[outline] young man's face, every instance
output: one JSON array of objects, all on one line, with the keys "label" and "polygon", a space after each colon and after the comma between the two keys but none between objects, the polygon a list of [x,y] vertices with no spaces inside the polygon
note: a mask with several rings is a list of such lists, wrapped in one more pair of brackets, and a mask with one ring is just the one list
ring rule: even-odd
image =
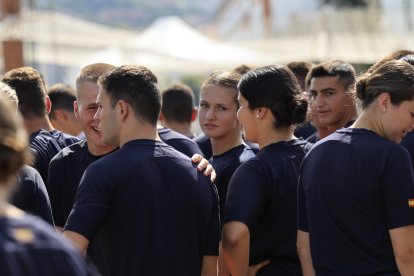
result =
[{"label": "young man's face", "polygon": [[353,116],[355,111],[352,93],[346,90],[339,76],[327,76],[325,77],[320,77],[312,78],[309,91],[309,97],[316,110],[318,118],[321,124],[326,125],[329,129],[334,130],[344,127]]},{"label": "young man's face", "polygon": [[119,130],[116,115],[115,108],[112,107],[109,96],[105,90],[100,86],[99,92],[96,103],[98,107],[94,118],[98,121],[99,124],[98,127],[102,135],[102,139],[105,144],[115,145],[119,145]]}]

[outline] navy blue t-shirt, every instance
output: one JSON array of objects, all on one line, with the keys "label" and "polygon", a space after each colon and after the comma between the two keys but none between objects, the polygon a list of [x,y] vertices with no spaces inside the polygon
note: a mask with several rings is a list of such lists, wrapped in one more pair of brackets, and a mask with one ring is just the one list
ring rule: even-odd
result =
[{"label": "navy blue t-shirt", "polygon": [[212,157],[213,153],[212,151],[212,147],[210,138],[203,133],[202,133],[199,135],[192,139],[199,147],[202,151],[203,152],[203,156],[208,160]]},{"label": "navy blue t-shirt", "polygon": [[305,154],[310,149],[310,144],[301,139],[295,139],[287,142],[283,141],[266,146],[253,158],[241,165],[233,175],[228,188],[224,222],[237,221],[244,223],[249,228],[250,236],[250,253],[249,264],[253,265],[270,258],[270,264],[262,268],[256,275],[301,275],[301,268],[296,248],[297,218],[296,212],[297,182],[300,164]]},{"label": "navy blue t-shirt", "polygon": [[406,148],[409,153],[410,154],[413,167],[414,169],[414,131],[412,131],[406,135],[401,142],[401,145]]},{"label": "navy blue t-shirt", "polygon": [[315,134],[316,130],[314,126],[312,126],[310,122],[306,122],[305,124],[298,126],[295,130],[294,135],[299,138],[302,138],[308,140],[307,138],[314,134]]},{"label": "navy blue t-shirt", "polygon": [[80,184],[73,209],[64,229],[76,232],[93,241],[96,265],[104,275],[200,275],[203,255],[218,255],[218,246],[220,230],[217,192],[209,179],[196,171],[189,158],[162,142],[149,140],[135,140],[127,143],[120,149],[91,164],[86,170]]},{"label": "navy blue t-shirt", "polygon": [[45,184],[47,185],[47,181],[49,164],[50,160],[61,150],[67,146],[80,141],[78,138],[69,135],[59,131],[55,130],[48,132],[42,129],[31,134],[29,138],[29,150],[34,156],[35,160],[33,166],[40,174]]},{"label": "navy blue t-shirt", "polygon": [[71,211],[77,190],[82,176],[86,168],[103,156],[95,156],[90,153],[87,146],[87,142],[84,140],[71,145],[65,148],[61,151],[51,160],[49,165],[48,190],[52,207],[54,221],[56,226],[63,227]]},{"label": "navy blue t-shirt", "polygon": [[232,176],[235,171],[241,164],[254,157],[255,157],[255,153],[253,151],[248,145],[242,144],[227,151],[219,155],[213,156],[209,161],[215,170],[216,174],[215,184],[217,188],[220,202],[220,215],[222,219],[224,215],[226,199],[227,192],[229,183]]},{"label": "navy blue t-shirt", "polygon": [[383,138],[371,131],[364,129],[354,129],[348,128],[339,130],[317,143],[305,158],[301,168],[298,193],[298,226],[300,230],[309,232],[312,258],[317,275],[399,275],[388,230],[414,224],[414,209],[409,207],[409,199],[414,199],[414,187],[413,172],[407,151],[401,146]]},{"label": "navy blue t-shirt", "polygon": [[171,146],[178,151],[186,155],[191,158],[194,154],[199,154],[203,156],[204,156],[203,153],[197,144],[192,140],[186,136],[172,130],[168,128],[158,128],[158,133],[161,140],[165,143]]},{"label": "navy blue t-shirt", "polygon": [[0,217],[0,275],[17,275],[22,276],[27,275],[58,276],[75,276],[100,275],[97,271],[85,262],[84,258],[80,256],[79,252],[50,226],[38,218],[28,215],[24,215],[18,218],[4,217]]},{"label": "navy blue t-shirt", "polygon": [[45,185],[39,173],[35,169],[27,165],[22,168],[17,177],[18,179],[18,183],[16,188],[12,194],[10,199],[10,203],[23,210],[30,213],[40,217],[41,218],[52,225],[54,225],[52,215],[51,205],[49,199],[46,189]]}]

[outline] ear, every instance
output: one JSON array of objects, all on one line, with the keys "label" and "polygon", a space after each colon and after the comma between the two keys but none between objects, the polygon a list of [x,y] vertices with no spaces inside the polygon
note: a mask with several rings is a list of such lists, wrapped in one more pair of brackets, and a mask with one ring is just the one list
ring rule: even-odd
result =
[{"label": "ear", "polygon": [[129,105],[123,100],[119,100],[116,105],[115,108],[116,113],[120,116],[121,120],[126,120],[129,114]]},{"label": "ear", "polygon": [[191,122],[194,122],[195,121],[197,117],[197,113],[198,113],[196,108],[194,106],[192,109]]},{"label": "ear", "polygon": [[159,120],[160,122],[164,121],[164,116],[162,112],[160,112],[159,115]]},{"label": "ear", "polygon": [[52,101],[51,103],[49,96],[46,95],[45,100],[46,110],[47,114],[49,114],[51,110],[52,105]]},{"label": "ear", "polygon": [[384,112],[388,109],[391,104],[391,100],[389,94],[384,92],[379,95],[377,99],[377,105],[380,111]]},{"label": "ear", "polygon": [[78,103],[79,102],[75,101],[74,100],[73,105],[75,117],[79,120],[79,110]]},{"label": "ear", "polygon": [[269,109],[268,108],[260,107],[258,108],[257,109],[255,113],[257,118],[260,119],[264,118],[267,114]]}]

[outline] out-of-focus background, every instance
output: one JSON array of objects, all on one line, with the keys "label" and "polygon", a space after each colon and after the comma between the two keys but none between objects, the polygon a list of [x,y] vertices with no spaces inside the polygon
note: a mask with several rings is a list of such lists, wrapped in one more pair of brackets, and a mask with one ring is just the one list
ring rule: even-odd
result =
[{"label": "out-of-focus background", "polygon": [[296,61],[306,61],[317,62],[334,58],[351,62],[358,70],[362,70],[389,52],[399,49],[414,49],[414,0],[153,0],[1,0],[0,27],[1,50],[0,67],[1,74],[14,67],[31,66],[41,71],[49,84],[61,82],[73,85],[76,74],[82,66],[95,62],[106,62],[114,65],[135,64],[147,66],[157,74],[161,86],[180,81],[185,82],[197,90],[200,81],[213,70],[231,69],[241,64],[263,65]]}]

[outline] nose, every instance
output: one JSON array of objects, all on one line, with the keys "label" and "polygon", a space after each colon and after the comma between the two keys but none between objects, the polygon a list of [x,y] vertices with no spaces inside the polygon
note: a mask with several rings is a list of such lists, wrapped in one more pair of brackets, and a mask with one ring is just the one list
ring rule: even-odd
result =
[{"label": "nose", "polygon": [[103,108],[99,107],[96,112],[94,116],[95,121],[96,120],[100,120],[102,111],[102,109]]},{"label": "nose", "polygon": [[321,107],[325,104],[324,101],[323,97],[318,93],[315,97],[314,96],[313,102],[316,108],[317,107]]},{"label": "nose", "polygon": [[213,120],[215,117],[215,115],[214,108],[208,108],[207,113],[206,111],[205,119],[209,120]]}]

